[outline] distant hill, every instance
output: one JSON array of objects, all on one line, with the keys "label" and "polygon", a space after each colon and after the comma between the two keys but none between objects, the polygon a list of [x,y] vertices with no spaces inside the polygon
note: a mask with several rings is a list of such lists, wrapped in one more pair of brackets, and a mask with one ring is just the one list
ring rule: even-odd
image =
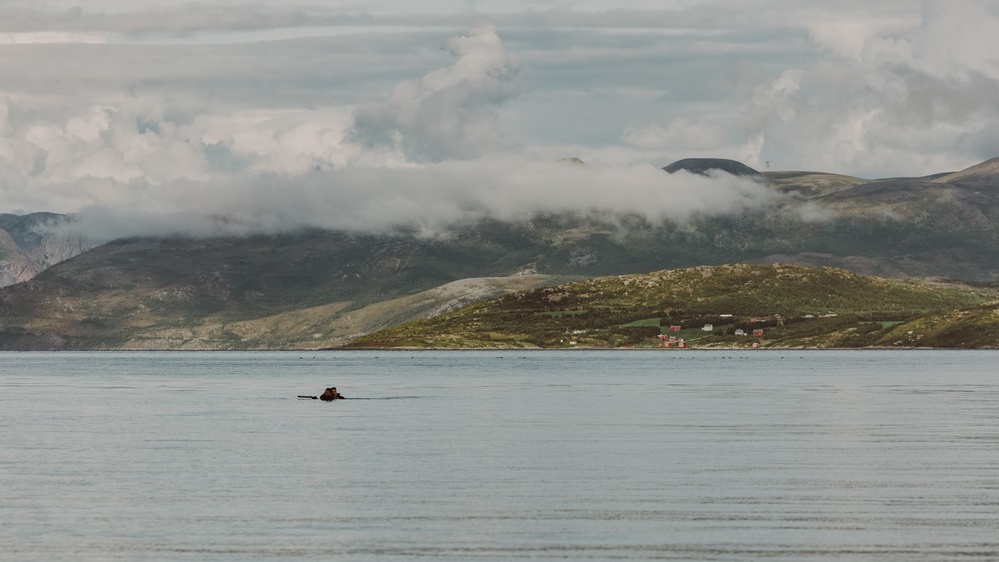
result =
[{"label": "distant hill", "polygon": [[[534,274],[529,265],[535,254],[515,233],[493,245],[459,238],[448,242],[386,237],[359,237],[316,230],[292,235],[227,239],[133,239],[111,242],[56,265],[29,281],[0,289],[0,349],[272,349],[328,347],[342,344],[352,337],[383,326],[387,321],[402,322],[477,299],[566,279]],[[484,274],[507,278],[467,281]],[[465,278],[464,284],[439,287]],[[399,299],[397,311],[389,306],[394,299]]]},{"label": "distant hill", "polygon": [[999,179],[999,158],[994,158],[987,161],[958,172],[944,175],[933,180],[939,183],[957,184],[961,183],[976,186],[990,186],[995,188]]},{"label": "distant hill", "polygon": [[763,176],[756,170],[740,162],[728,159],[710,158],[687,158],[675,162],[663,168],[667,173],[674,173],[681,170],[702,175],[707,175],[712,172],[723,172],[736,176],[749,177],[754,179],[763,180]]},{"label": "distant hill", "polygon": [[765,179],[779,191],[783,193],[795,195],[802,198],[810,198],[819,197],[868,183],[866,180],[850,176],[818,172],[794,171],[785,171],[783,172],[768,172],[764,174]]},{"label": "distant hill", "polygon": [[980,338],[926,337],[909,333],[914,325],[935,326],[934,316],[944,314],[960,318],[964,309],[999,300],[999,292],[963,286],[890,281],[831,268],[810,268],[780,264],[768,267],[737,265],[692,268],[593,279],[519,292],[488,301],[476,303],[450,313],[389,328],[354,340],[349,347],[410,348],[483,348],[660,347],[669,342],[662,337],[672,336],[690,346],[722,347],[842,347],[932,345],[943,347],[999,346],[999,322],[988,318],[988,330],[975,332]]}]

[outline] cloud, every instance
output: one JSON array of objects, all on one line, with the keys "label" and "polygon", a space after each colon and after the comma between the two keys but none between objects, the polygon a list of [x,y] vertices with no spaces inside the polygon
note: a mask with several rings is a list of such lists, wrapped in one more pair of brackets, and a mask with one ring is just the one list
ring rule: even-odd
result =
[{"label": "cloud", "polygon": [[101,44],[106,42],[106,38],[101,35],[93,34],[72,33],[62,32],[32,32],[0,33],[0,45],[18,45],[51,44],[69,43],[78,44]]},{"label": "cloud", "polygon": [[626,127],[621,139],[627,144],[636,148],[649,149],[693,150],[717,148],[726,144],[726,131],[723,126],[712,123],[697,123],[685,118],[677,118],[664,127],[654,124],[643,127]]},{"label": "cloud", "polygon": [[40,187],[50,183],[71,182],[88,177],[126,181],[140,179],[151,185],[161,185],[178,180],[206,181],[230,173],[298,173],[316,168],[345,165],[360,149],[342,142],[351,118],[348,108],[319,108],[309,111],[262,110],[215,114],[188,115],[182,107],[176,108],[180,115],[170,116],[171,106],[157,106],[155,99],[135,100],[128,106],[97,105],[64,112],[58,119],[29,118],[12,125],[10,111],[24,113],[28,111],[0,98],[0,146],[8,147],[1,154],[9,164],[28,171],[24,179]]},{"label": "cloud", "polygon": [[758,154],[746,157],[750,164],[772,159],[781,168],[845,170],[858,175],[922,175],[972,165],[984,154],[999,155],[999,148],[990,132],[999,121],[992,102],[999,94],[999,40],[996,35],[999,19],[985,2],[963,1],[959,2],[926,2],[915,24],[904,18],[862,23],[855,20],[811,25],[816,42],[830,53],[809,67],[789,68],[769,82],[757,86],[746,104],[741,126],[746,138],[760,138]]},{"label": "cloud", "polygon": [[503,149],[506,144],[498,124],[497,108],[513,96],[518,89],[515,80],[518,66],[515,59],[507,54],[493,25],[481,23],[467,35],[454,37],[448,40],[445,49],[457,59],[452,66],[431,72],[417,80],[402,82],[396,86],[387,101],[363,105],[355,110],[351,139],[370,148],[388,148],[400,150],[410,159],[418,161],[436,161],[472,158]]},{"label": "cloud", "polygon": [[981,1],[961,0],[954,1],[932,0],[925,3],[922,25],[919,36],[914,47],[915,68],[939,77],[966,77],[970,74],[978,74],[993,80],[999,79],[999,57],[995,49],[999,44],[996,32],[999,28],[999,14],[994,3]]},{"label": "cloud", "polygon": [[81,210],[75,228],[93,237],[108,238],[139,234],[183,234],[197,236],[279,232],[314,227],[360,232],[389,232],[401,229],[432,235],[444,232],[449,225],[464,224],[486,218],[502,220],[526,220],[540,213],[599,213],[607,219],[620,212],[639,215],[654,223],[684,223],[698,216],[760,208],[775,202],[777,194],[759,183],[725,174],[711,178],[685,173],[668,174],[652,165],[600,168],[506,156],[485,160],[441,162],[404,167],[353,167],[289,175],[263,174],[206,183],[184,181],[172,183],[153,198],[138,196],[138,189],[109,180],[91,180],[90,190],[104,190],[103,199],[118,199],[118,205],[94,205]]},{"label": "cloud", "polygon": [[814,19],[805,23],[806,28],[820,47],[837,56],[860,61],[865,55],[865,51],[873,48],[887,48],[889,42],[896,38],[905,37],[906,33],[917,27],[921,21],[918,13],[899,14],[891,13],[876,15],[851,13],[847,12]]},{"label": "cloud", "polygon": [[328,13],[311,13],[300,9],[276,8],[267,9],[260,6],[234,5],[188,4],[179,9],[174,5],[155,6],[148,2],[135,2],[124,11],[108,6],[102,9],[98,2],[90,2],[86,10],[76,5],[60,10],[48,10],[31,7],[0,6],[0,32],[105,32],[139,34],[147,33],[164,34],[188,34],[199,31],[214,30],[239,30],[318,25],[343,24],[346,17]]},{"label": "cloud", "polygon": [[[70,9],[70,2],[48,2],[45,10],[23,1],[1,7],[0,30],[11,33],[91,34],[108,38],[108,45],[32,44],[0,49],[1,90],[17,107],[10,119],[18,126],[28,110],[48,121],[60,121],[65,113],[99,105],[127,112],[128,98],[168,107],[168,117],[179,121],[200,116],[226,121],[233,113],[290,111],[304,114],[330,107],[356,111],[360,125],[354,139],[372,151],[428,162],[450,157],[470,158],[513,146],[533,151],[550,146],[596,150],[632,149],[632,160],[699,154],[738,156],[755,165],[770,159],[776,166],[816,168],[861,175],[935,172],[975,164],[965,145],[987,152],[987,138],[956,143],[991,121],[988,102],[996,78],[994,54],[995,8],[988,2],[843,1],[835,3],[765,1],[749,4],[721,0],[700,3],[627,1],[562,4],[479,2],[472,9],[460,2],[415,1],[403,6],[328,0],[300,7],[272,3],[177,6],[165,1],[128,3],[96,0],[83,9]],[[496,22],[504,40],[493,45],[519,61],[508,81],[493,81],[495,99],[466,85],[434,91],[418,77],[457,68],[464,55],[437,49],[441,39],[477,18]],[[714,133],[689,136],[690,146],[674,145],[677,123]],[[848,140],[841,122],[870,122]],[[798,91],[780,90],[778,81],[800,74]],[[904,124],[894,139],[890,133],[895,122]]]},{"label": "cloud", "polygon": [[[106,97],[106,103],[50,108],[64,98],[2,97],[0,157],[8,164],[4,174],[20,180],[2,196],[24,208],[48,201],[47,210],[78,212],[75,227],[92,238],[179,234],[198,236],[286,231],[309,227],[380,233],[404,228],[430,234],[441,232],[449,225],[482,219],[521,220],[539,213],[577,212],[638,213],[653,222],[684,222],[703,214],[722,213],[769,204],[774,194],[754,182],[730,177],[711,178],[666,173],[651,164],[622,161],[578,168],[511,151],[500,127],[497,111],[518,92],[517,65],[492,26],[485,24],[448,40],[444,48],[453,58],[451,64],[426,72],[421,78],[399,82],[385,100],[353,107],[341,106],[289,109],[228,109],[153,96]],[[670,124],[673,143],[700,130],[704,139],[720,132],[680,120]]]}]

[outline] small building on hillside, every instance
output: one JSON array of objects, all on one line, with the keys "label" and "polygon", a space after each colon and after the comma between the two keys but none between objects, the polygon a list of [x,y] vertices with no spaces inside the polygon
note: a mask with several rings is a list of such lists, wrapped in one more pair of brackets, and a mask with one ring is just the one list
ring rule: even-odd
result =
[{"label": "small building on hillside", "polygon": [[702,328],[702,331],[707,332],[711,332],[715,329],[714,328],[713,324],[707,323],[709,324],[705,324]]},{"label": "small building on hillside", "polygon": [[765,334],[763,329],[754,329],[753,332],[753,336],[756,337],[761,337]]}]

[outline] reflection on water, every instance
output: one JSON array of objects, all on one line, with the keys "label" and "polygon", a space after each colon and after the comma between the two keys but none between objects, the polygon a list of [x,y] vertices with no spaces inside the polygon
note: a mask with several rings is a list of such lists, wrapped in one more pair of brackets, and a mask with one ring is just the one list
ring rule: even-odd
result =
[{"label": "reflection on water", "polygon": [[[999,558],[999,384],[993,372],[994,352],[578,352],[266,353],[0,353],[0,549],[4,560],[205,560],[289,559],[396,560],[648,559],[653,560],[991,560]],[[341,401],[298,400],[335,384],[349,399]]]}]

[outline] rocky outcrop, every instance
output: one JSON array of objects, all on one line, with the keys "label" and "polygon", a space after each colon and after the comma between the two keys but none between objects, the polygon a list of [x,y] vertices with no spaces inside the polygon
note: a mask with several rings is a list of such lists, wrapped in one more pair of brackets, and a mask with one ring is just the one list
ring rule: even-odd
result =
[{"label": "rocky outcrop", "polygon": [[0,214],[0,287],[11,285],[29,280],[42,271],[60,262],[75,256],[93,247],[94,243],[82,238],[57,234],[47,228],[62,221],[67,220],[66,216],[52,213],[34,213],[26,215]]}]

